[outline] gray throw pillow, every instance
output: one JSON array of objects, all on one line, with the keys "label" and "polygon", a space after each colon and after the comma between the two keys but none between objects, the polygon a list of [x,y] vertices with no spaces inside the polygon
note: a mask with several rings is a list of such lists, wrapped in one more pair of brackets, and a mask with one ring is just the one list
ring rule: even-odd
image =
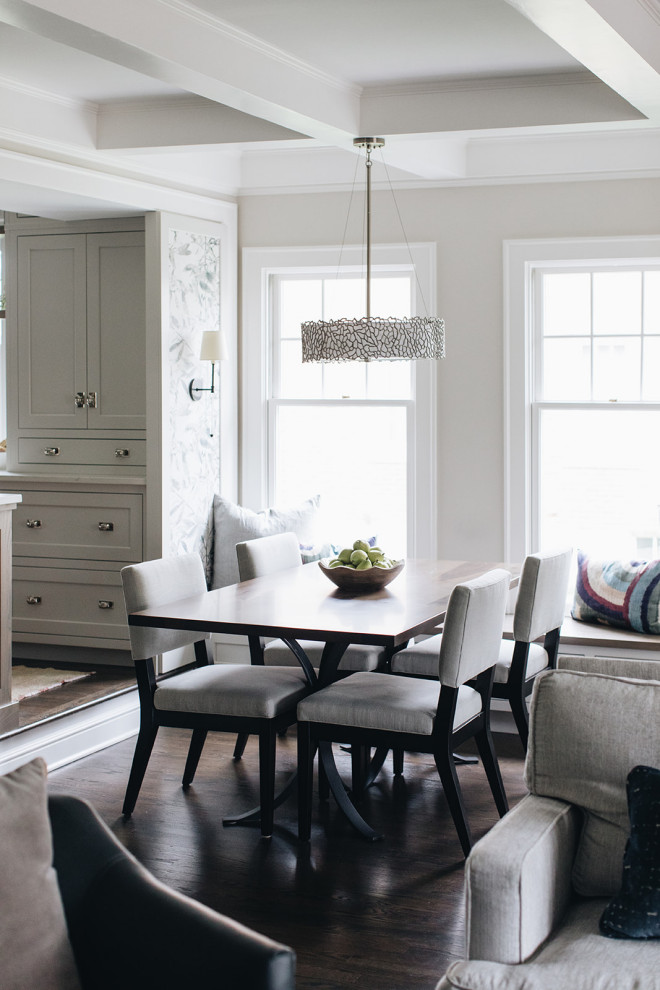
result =
[{"label": "gray throw pillow", "polygon": [[320,501],[319,494],[295,506],[281,508],[273,507],[257,512],[232,502],[217,494],[214,498],[214,547],[213,588],[219,588],[239,582],[239,576],[236,552],[236,543],[286,532],[295,532],[300,544],[313,544],[315,540]]},{"label": "gray throw pillow", "polygon": [[69,939],[55,871],[52,865],[53,852],[51,830],[47,807],[46,766],[42,759],[35,760],[0,778],[0,903],[2,907],[0,934],[1,985],[4,990],[80,990],[80,984]]}]

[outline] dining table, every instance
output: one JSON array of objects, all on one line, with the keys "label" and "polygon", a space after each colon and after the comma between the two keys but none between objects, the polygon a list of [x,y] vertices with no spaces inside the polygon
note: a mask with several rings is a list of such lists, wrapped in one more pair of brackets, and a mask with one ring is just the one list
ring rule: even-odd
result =
[{"label": "dining table", "polygon": [[[293,652],[305,673],[310,686],[314,691],[330,684],[336,677],[340,661],[349,644],[379,645],[389,657],[417,636],[434,634],[441,630],[452,589],[458,584],[474,579],[496,567],[510,571],[512,589],[517,583],[521,565],[500,562],[407,558],[403,569],[388,586],[375,590],[342,590],[329,581],[316,561],[144,610],[128,613],[128,623],[133,625],[247,636],[253,662],[259,662],[261,641],[270,638],[281,639]],[[320,743],[319,756],[329,787],[339,806],[352,824],[367,839],[381,838],[358,812],[338,772],[330,743]],[[300,643],[310,639],[324,644],[317,673]],[[225,820],[225,825],[258,820],[258,809],[246,815]],[[293,789],[291,781],[275,801],[279,805]]]}]

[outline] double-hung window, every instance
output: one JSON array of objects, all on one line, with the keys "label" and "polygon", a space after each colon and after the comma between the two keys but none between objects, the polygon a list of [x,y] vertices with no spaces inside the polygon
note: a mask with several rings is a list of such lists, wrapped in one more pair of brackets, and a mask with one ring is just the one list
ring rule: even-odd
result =
[{"label": "double-hung window", "polygon": [[[294,504],[311,495],[320,494],[323,524],[329,542],[340,543],[375,536],[390,555],[435,553],[435,437],[433,407],[435,368],[432,362],[301,363],[301,322],[364,315],[365,275],[357,250],[343,248],[341,266],[337,267],[337,252],[329,249],[244,251],[243,468],[242,500],[254,507]],[[429,246],[373,248],[371,308],[375,316],[409,315],[417,313],[424,280],[424,298],[430,297],[434,254]]]},{"label": "double-hung window", "polygon": [[508,280],[508,488],[509,552],[518,558],[530,550],[569,545],[599,556],[646,559],[660,556],[660,459],[657,453],[660,430],[660,238],[627,238],[552,242],[510,242],[505,251]]}]

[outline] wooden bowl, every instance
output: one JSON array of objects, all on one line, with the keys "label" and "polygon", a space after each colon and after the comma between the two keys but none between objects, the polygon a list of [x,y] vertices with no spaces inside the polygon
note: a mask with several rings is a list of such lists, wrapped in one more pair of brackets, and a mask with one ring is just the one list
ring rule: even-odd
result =
[{"label": "wooden bowl", "polygon": [[357,593],[365,593],[381,589],[394,580],[403,569],[405,564],[405,560],[399,560],[390,568],[373,567],[365,570],[357,570],[349,566],[339,566],[332,568],[327,566],[330,558],[326,558],[318,561],[320,569],[336,586],[342,590]]}]

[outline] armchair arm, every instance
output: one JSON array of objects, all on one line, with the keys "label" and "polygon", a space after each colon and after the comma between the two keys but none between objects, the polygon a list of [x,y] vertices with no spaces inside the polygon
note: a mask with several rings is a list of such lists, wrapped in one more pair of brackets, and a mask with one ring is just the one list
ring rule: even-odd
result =
[{"label": "armchair arm", "polygon": [[295,954],[290,948],[267,938],[177,892],[157,880],[122,846],[89,805],[73,797],[50,798],[49,807],[55,852],[54,861],[82,985],[97,990],[178,990],[187,986],[200,990],[245,990],[294,990]]},{"label": "armchair arm", "polygon": [[465,875],[467,946],[467,958],[515,964],[526,960],[550,934],[565,911],[571,897],[571,872],[581,825],[581,813],[573,806],[557,800],[528,795],[484,836],[474,847],[467,861]]}]

